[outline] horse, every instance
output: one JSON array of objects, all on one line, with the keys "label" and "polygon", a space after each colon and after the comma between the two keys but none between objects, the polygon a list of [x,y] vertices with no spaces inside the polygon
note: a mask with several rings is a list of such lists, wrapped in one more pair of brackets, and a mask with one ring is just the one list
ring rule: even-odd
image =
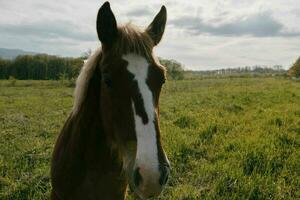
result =
[{"label": "horse", "polygon": [[153,49],[161,40],[165,29],[167,14],[166,7],[162,6],[159,12],[147,28],[142,30],[131,24],[118,25],[109,3],[105,2],[99,9],[96,22],[96,26],[98,37],[102,46],[92,54],[84,64],[76,82],[73,107],[57,139],[52,156],[51,167],[51,200],[126,200],[128,185],[136,196],[145,199],[159,196],[167,182],[170,171],[170,164],[162,145],[159,124],[159,100],[161,89],[166,79],[166,71],[154,54]]}]

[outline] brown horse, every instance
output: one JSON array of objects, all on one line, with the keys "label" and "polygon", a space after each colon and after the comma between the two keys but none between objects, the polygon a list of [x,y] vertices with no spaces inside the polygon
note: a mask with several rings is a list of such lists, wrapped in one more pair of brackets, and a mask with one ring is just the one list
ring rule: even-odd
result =
[{"label": "brown horse", "polygon": [[52,189],[51,198],[55,200],[104,200],[125,199],[128,184],[140,198],[145,199],[159,195],[167,181],[169,173],[169,162],[165,154],[160,140],[159,117],[159,99],[161,88],[165,80],[165,71],[153,54],[153,49],[160,41],[164,32],[166,21],[166,8],[163,6],[148,28],[142,31],[131,25],[117,26],[116,20],[108,2],[105,2],[99,10],[97,18],[97,32],[103,48],[95,52],[88,60],[83,67],[76,84],[74,106],[57,140],[53,154],[51,170]]}]

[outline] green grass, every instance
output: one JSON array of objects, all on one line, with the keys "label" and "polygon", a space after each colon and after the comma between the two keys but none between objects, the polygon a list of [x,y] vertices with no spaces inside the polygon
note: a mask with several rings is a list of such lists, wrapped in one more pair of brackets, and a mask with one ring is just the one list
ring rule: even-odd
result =
[{"label": "green grass", "polygon": [[[177,82],[169,81],[164,87],[161,98],[161,127],[164,147],[172,164],[172,173],[168,185],[159,199],[180,199],[184,200],[201,199],[300,199],[300,82],[277,78],[228,78],[220,79],[186,80]],[[72,106],[72,98],[73,88],[61,86],[61,82],[51,81],[18,81],[14,83],[7,81],[0,81],[0,199],[22,200],[27,199],[33,200],[48,199],[50,190],[49,175],[50,158],[54,142]]]}]

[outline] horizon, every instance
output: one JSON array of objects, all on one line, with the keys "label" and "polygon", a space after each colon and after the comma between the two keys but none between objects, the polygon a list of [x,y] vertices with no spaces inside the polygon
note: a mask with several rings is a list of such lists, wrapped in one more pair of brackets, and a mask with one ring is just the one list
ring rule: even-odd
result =
[{"label": "horizon", "polygon": [[[194,69],[186,68],[186,66],[182,63],[179,62],[183,68],[185,72],[186,71],[199,72],[204,71],[202,72],[209,71],[216,71],[223,70],[234,69],[243,68],[241,69],[248,68],[248,67],[252,70],[257,67],[272,69],[275,69],[276,66],[278,66],[282,67],[283,70],[287,70],[292,66],[275,65],[277,64],[271,65],[254,65],[248,66],[250,65],[232,67],[230,66],[225,66],[221,67],[217,66],[214,66],[214,68],[207,68],[203,67],[198,69]],[[26,53],[24,54],[18,54],[22,56],[25,55],[44,55],[55,56],[63,58],[79,58],[85,56],[83,55],[89,51],[82,52],[79,56],[66,56],[53,54],[49,54],[44,52],[36,52],[24,49],[13,49],[0,47],[0,51],[2,49],[11,50],[22,51]],[[168,58],[167,60],[173,60],[177,62],[178,62],[177,60],[172,58]],[[2,58],[0,55],[0,58],[5,59],[12,60],[16,58],[8,59],[10,58]],[[159,59],[167,59],[165,58],[158,56]],[[93,53],[94,51],[90,52]]]},{"label": "horizon", "polygon": [[[183,64],[187,70],[216,70],[222,68],[233,68],[258,65],[265,66],[281,65],[286,69],[292,65],[300,55],[300,28],[297,23],[300,19],[300,5],[298,0],[279,0],[268,2],[257,0],[250,2],[243,0],[216,1],[212,2],[208,0],[183,2],[177,1],[152,1],[147,5],[137,1],[131,1],[124,7],[119,0],[111,1],[111,6],[119,24],[129,22],[144,27],[148,25],[163,4],[168,8],[168,20],[165,34],[161,42],[155,50],[157,56],[168,59],[173,59]],[[0,47],[12,49],[16,49],[61,56],[78,57],[89,49],[94,50],[101,45],[97,38],[95,23],[98,10],[104,1],[81,2],[77,0],[68,0],[63,3],[56,1],[47,0],[42,2],[35,0],[30,0],[25,3],[20,0],[12,2],[0,2]],[[185,10],[189,11],[187,15]]]}]

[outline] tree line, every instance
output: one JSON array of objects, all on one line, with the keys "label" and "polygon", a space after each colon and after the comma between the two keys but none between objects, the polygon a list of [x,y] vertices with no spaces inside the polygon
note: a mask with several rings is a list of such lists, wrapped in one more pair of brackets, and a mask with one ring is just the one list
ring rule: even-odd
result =
[{"label": "tree line", "polygon": [[[54,56],[45,54],[31,55],[22,55],[17,57],[13,60],[0,59],[0,79],[8,79],[11,77],[16,79],[25,80],[57,80],[62,78],[65,79],[73,79],[77,77],[83,64],[85,59],[92,53],[90,52],[83,54],[83,56],[78,58],[74,58]],[[167,69],[167,73],[168,79],[177,79],[175,80],[183,79],[183,66],[178,62],[174,60],[160,59],[162,65],[164,65]]]},{"label": "tree line", "polygon": [[221,75],[244,74],[282,74],[286,73],[286,70],[280,65],[276,65],[272,67],[255,65],[257,66],[249,66],[233,68],[227,68],[214,70],[200,71],[198,72],[202,74],[217,75]]},{"label": "tree line", "polygon": [[[13,60],[9,60],[0,58],[0,79],[8,79],[11,77],[22,80],[57,80],[62,78],[65,79],[73,79],[77,77],[83,64],[85,59],[92,53],[90,51],[77,58],[67,57],[62,57],[44,54],[30,55],[22,55],[17,57]],[[263,74],[267,73],[272,74],[282,74],[286,73],[282,66],[278,65],[272,67],[258,66],[249,66],[237,68],[230,68],[217,70],[201,71],[194,71],[193,74],[212,75],[237,74],[252,73]],[[184,79],[187,72],[184,69],[183,65],[175,60],[171,60],[159,58],[161,64],[165,66],[167,70],[168,79],[177,80]],[[300,77],[300,56],[297,60],[288,71],[288,75],[292,77]]]},{"label": "tree line", "polygon": [[0,79],[9,79],[9,77],[13,77],[17,79],[26,80],[28,79],[33,80],[58,80],[62,76],[70,79],[77,76],[83,64],[83,58],[71,58],[61,57],[44,54],[39,54],[37,55],[24,55],[16,57],[14,60],[10,60],[0,59]]}]

